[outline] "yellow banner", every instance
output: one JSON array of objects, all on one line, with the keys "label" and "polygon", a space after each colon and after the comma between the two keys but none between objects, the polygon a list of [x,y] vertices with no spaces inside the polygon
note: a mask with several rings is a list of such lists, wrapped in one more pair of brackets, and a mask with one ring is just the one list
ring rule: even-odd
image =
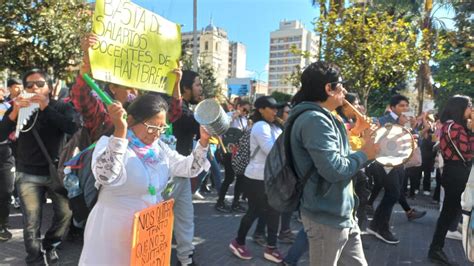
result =
[{"label": "yellow banner", "polygon": [[177,67],[177,61],[181,55],[181,37],[180,26],[161,17],[127,0],[97,0],[93,17],[93,32],[98,36],[99,40],[89,51],[93,78],[142,90],[164,92],[171,94],[175,81],[175,76],[171,71]]}]

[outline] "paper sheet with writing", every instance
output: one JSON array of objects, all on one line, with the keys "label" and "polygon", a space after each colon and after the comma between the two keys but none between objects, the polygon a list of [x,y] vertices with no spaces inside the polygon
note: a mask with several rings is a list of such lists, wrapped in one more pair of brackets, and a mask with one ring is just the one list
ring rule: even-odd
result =
[{"label": "paper sheet with writing", "polygon": [[171,71],[177,67],[177,61],[181,55],[181,35],[180,26],[129,1],[123,0],[97,0],[93,17],[93,32],[99,37],[99,42],[89,49],[92,73],[94,79],[100,80],[143,90],[171,93],[174,86],[175,76]]}]

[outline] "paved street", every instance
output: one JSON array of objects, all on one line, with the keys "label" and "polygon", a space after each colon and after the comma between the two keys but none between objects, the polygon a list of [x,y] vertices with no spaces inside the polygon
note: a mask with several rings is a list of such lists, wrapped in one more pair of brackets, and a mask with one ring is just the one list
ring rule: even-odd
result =
[{"label": "paved street", "polygon": [[[435,205],[431,203],[430,198],[419,195],[417,200],[408,200],[412,207],[427,210],[428,214],[418,221],[408,222],[401,208],[397,205],[392,221],[393,229],[402,242],[395,246],[385,244],[368,235],[363,235],[366,256],[370,265],[378,266],[385,265],[434,265],[427,260],[426,256],[438,214]],[[264,260],[263,255],[263,249],[255,244],[250,240],[248,244],[254,256],[251,261],[243,261],[232,255],[228,249],[228,243],[235,236],[242,214],[220,214],[213,209],[215,194],[207,195],[207,200],[195,202],[195,211],[196,233],[195,241],[196,245],[196,258],[200,265],[275,265]],[[14,237],[10,242],[0,243],[0,265],[24,265],[23,259],[25,255],[23,245],[21,213],[14,209],[11,215],[11,226]],[[59,250],[60,260],[60,265],[76,265],[80,254],[81,244],[77,242],[71,242],[65,241]],[[455,259],[459,265],[472,265],[464,257],[461,242],[447,239],[445,250],[449,257]],[[47,204],[44,214],[43,229],[50,224],[51,205]],[[295,232],[300,228],[301,224],[294,219],[292,225]],[[302,259],[300,265],[309,265],[307,254]],[[290,245],[280,244],[281,249],[286,252]]]}]

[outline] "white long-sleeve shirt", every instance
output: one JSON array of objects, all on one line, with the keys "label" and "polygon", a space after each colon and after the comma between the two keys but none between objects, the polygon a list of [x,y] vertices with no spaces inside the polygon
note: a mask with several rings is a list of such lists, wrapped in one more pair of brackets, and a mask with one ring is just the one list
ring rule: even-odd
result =
[{"label": "white long-sleeve shirt", "polygon": [[257,152],[253,158],[251,158],[249,163],[246,169],[244,174],[249,178],[259,180],[264,180],[264,173],[265,161],[267,156],[279,135],[283,132],[281,129],[275,125],[271,125],[264,121],[259,121],[253,125],[250,138],[250,155],[252,156],[257,148],[259,147]]}]

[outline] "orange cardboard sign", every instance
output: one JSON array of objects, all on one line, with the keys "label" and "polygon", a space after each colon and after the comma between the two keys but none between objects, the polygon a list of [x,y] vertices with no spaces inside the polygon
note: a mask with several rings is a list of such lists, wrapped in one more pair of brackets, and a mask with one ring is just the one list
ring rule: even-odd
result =
[{"label": "orange cardboard sign", "polygon": [[172,235],[174,218],[173,209],[174,200],[171,199],[135,213],[134,218],[133,234],[131,258],[131,265],[135,266],[140,265],[166,266],[170,265]]}]

